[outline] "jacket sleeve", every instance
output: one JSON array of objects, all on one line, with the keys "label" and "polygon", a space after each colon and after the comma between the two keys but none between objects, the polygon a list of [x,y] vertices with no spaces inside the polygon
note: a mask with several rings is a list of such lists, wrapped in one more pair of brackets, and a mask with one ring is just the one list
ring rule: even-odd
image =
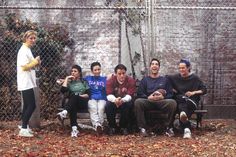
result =
[{"label": "jacket sleeve", "polygon": [[64,94],[65,93],[69,91],[68,87],[66,87],[62,86],[60,91]]},{"label": "jacket sleeve", "polygon": [[199,90],[202,90],[203,91],[202,95],[206,94],[207,93],[207,89],[204,83],[202,83],[204,82],[199,79]]},{"label": "jacket sleeve", "polygon": [[109,78],[106,82],[106,93],[107,95],[114,94],[113,91],[113,76]]},{"label": "jacket sleeve", "polygon": [[129,78],[128,86],[129,84],[128,89],[128,93],[127,94],[131,96],[132,97],[133,97],[136,91],[136,83],[134,79],[133,78]]},{"label": "jacket sleeve", "polygon": [[146,90],[146,80],[144,77],[140,82],[137,92],[137,97],[140,98],[147,98],[148,96],[146,92],[147,88]]},{"label": "jacket sleeve", "polygon": [[30,63],[27,64],[22,66],[22,70],[25,71],[27,71],[39,64],[38,60],[37,59],[33,59]]},{"label": "jacket sleeve", "polygon": [[166,75],[166,92],[165,99],[168,99],[173,98],[173,89],[170,81]]}]

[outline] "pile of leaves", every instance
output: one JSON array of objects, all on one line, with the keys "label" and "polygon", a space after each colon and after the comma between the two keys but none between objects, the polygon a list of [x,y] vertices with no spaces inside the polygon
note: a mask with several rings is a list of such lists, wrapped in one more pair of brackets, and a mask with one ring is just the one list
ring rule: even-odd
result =
[{"label": "pile of leaves", "polygon": [[47,121],[42,124],[42,129],[38,130],[34,130],[35,137],[31,138],[23,138],[18,136],[17,122],[2,123],[2,127],[0,133],[0,156],[27,156],[31,157],[42,156],[95,156],[120,157],[124,156],[129,157],[138,157],[151,156],[155,157],[160,156],[160,157],[167,156],[225,156],[231,157],[236,155],[236,120],[206,120],[203,126],[200,130],[193,130],[193,139],[183,139],[181,134],[178,134],[174,137],[170,138],[163,135],[157,135],[149,137],[142,137],[137,133],[126,136],[119,135],[113,136],[101,135],[103,136],[97,136],[95,132],[87,130],[81,130],[79,138],[70,138],[70,131],[69,127],[64,128],[57,122]]}]

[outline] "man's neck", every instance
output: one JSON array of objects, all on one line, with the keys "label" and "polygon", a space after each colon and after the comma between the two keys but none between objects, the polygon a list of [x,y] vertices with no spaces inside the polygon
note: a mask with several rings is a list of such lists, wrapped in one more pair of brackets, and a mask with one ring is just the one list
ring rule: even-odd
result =
[{"label": "man's neck", "polygon": [[123,84],[124,82],[125,81],[122,82],[117,79],[117,80],[119,84]]},{"label": "man's neck", "polygon": [[157,73],[153,73],[155,74],[151,73],[150,76],[152,78],[158,78],[159,76],[159,74]]}]

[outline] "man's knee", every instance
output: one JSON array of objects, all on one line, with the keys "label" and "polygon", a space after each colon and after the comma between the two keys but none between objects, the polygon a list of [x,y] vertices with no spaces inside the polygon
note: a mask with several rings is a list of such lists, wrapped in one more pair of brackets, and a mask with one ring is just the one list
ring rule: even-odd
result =
[{"label": "man's knee", "polygon": [[175,100],[173,99],[166,99],[166,104],[168,108],[168,109],[173,111],[174,110],[175,111],[177,107],[177,104]]},{"label": "man's knee", "polygon": [[134,104],[134,108],[137,108],[135,109],[140,108],[141,108],[143,104],[143,99],[138,98],[138,99],[135,100]]}]

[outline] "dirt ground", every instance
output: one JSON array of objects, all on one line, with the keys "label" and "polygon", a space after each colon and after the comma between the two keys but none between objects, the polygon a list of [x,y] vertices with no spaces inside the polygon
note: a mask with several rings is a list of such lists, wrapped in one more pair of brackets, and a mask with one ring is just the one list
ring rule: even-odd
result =
[{"label": "dirt ground", "polygon": [[125,136],[120,135],[110,136],[105,135],[97,136],[95,132],[82,129],[79,138],[70,138],[70,131],[69,127],[63,128],[59,122],[55,121],[46,121],[41,123],[42,129],[34,129],[35,138],[23,138],[18,136],[18,130],[17,125],[20,122],[1,122],[0,135],[0,156],[9,157],[15,156],[26,157],[46,156],[53,157],[62,156],[75,157],[79,156],[84,157],[96,156],[107,157],[173,157],[177,156],[186,157],[190,156],[213,157],[232,157],[236,156],[236,120],[204,120],[202,128],[199,130],[194,129],[192,134],[194,138],[190,139],[183,139],[182,135],[178,134],[174,137],[168,137],[164,135],[156,135],[148,137],[141,137],[138,133]]}]

